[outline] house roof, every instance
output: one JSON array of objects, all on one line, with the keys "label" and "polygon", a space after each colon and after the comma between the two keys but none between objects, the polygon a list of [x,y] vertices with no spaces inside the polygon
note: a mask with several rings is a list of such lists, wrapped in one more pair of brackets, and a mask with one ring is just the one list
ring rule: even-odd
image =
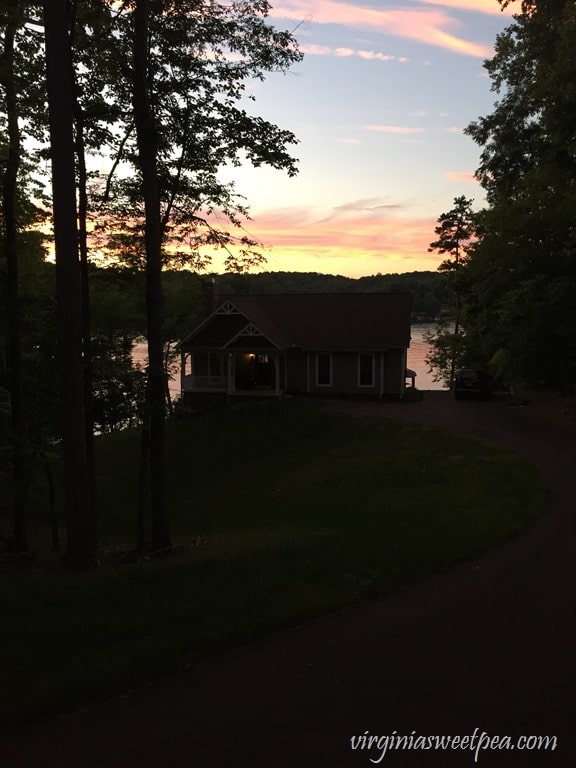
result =
[{"label": "house roof", "polygon": [[178,345],[184,348],[206,348],[225,347],[249,326],[251,334],[257,331],[275,346],[281,349],[296,347],[306,350],[333,351],[372,351],[395,347],[408,347],[410,340],[411,295],[406,293],[334,293],[330,294],[269,294],[242,296],[231,296],[223,299],[213,312],[205,316]]}]

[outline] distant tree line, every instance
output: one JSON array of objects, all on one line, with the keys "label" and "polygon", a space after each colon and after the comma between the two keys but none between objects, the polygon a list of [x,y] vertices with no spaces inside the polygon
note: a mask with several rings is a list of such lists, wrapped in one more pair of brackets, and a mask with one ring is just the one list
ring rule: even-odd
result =
[{"label": "distant tree line", "polygon": [[427,323],[439,317],[451,304],[451,289],[444,275],[429,271],[415,271],[410,273],[390,274],[378,274],[357,278],[308,272],[265,272],[254,274],[226,274],[214,276],[215,286],[218,293],[232,295],[267,293],[284,293],[375,292],[398,292],[411,293],[413,300],[412,319]]}]

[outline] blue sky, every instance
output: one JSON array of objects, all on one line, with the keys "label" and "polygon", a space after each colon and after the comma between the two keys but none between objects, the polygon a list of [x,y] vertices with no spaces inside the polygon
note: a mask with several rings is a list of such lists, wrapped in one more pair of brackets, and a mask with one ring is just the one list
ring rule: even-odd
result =
[{"label": "blue sky", "polygon": [[451,207],[454,197],[464,194],[482,205],[482,191],[473,178],[480,150],[461,130],[476,117],[490,113],[496,97],[481,63],[492,54],[495,36],[511,22],[511,10],[502,13],[496,0],[399,1],[275,0],[270,20],[279,28],[293,29],[306,58],[287,75],[273,75],[251,87],[257,102],[249,107],[265,118],[293,131],[301,141],[294,151],[300,162],[299,177],[289,179],[276,170],[243,168],[232,173],[238,191],[247,197],[253,216],[246,229],[266,244],[267,269],[332,273],[355,276],[436,268],[441,258],[426,252],[438,215]]}]

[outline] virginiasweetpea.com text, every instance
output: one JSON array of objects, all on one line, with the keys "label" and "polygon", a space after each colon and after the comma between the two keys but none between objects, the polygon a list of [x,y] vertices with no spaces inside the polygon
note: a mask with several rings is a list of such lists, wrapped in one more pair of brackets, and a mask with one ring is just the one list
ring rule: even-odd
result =
[{"label": "virginiasweetpea.com text", "polygon": [[409,734],[400,735],[396,730],[386,735],[375,735],[368,731],[350,738],[350,746],[352,750],[358,750],[370,753],[367,757],[372,764],[380,764],[388,753],[395,751],[458,751],[468,751],[472,756],[474,763],[478,763],[480,756],[487,751],[556,751],[558,741],[556,736],[536,735],[522,735],[518,737],[491,735],[476,727],[471,735],[420,735],[414,730]]}]

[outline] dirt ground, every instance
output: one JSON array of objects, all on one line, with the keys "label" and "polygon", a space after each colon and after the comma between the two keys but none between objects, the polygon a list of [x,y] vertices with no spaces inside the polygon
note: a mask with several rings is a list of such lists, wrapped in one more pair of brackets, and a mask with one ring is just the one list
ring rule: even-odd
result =
[{"label": "dirt ground", "polygon": [[563,396],[548,392],[540,392],[528,391],[520,394],[518,401],[524,403],[526,407],[539,417],[547,420],[557,425],[576,429],[576,396]]}]

